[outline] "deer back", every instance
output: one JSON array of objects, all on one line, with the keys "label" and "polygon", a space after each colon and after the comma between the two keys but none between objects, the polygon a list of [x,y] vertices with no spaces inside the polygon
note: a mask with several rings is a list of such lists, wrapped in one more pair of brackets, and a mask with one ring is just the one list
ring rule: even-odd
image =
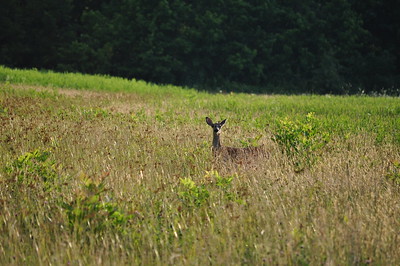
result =
[{"label": "deer back", "polygon": [[243,159],[251,157],[256,157],[266,155],[266,154],[265,150],[263,146],[251,147],[240,148],[232,147],[227,147],[223,146],[215,149],[213,149],[214,155],[224,157],[228,157],[234,159]]}]

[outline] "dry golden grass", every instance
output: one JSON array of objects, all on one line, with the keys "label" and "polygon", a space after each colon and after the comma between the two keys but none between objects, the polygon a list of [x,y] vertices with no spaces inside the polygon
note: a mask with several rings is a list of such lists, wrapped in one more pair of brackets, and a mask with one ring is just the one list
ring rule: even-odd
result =
[{"label": "dry golden grass", "polygon": [[[218,106],[213,96],[224,102],[224,96],[212,95],[186,103],[186,100],[172,95],[161,100],[137,94],[75,91],[8,85],[2,84],[0,99],[0,160],[2,169],[0,175],[0,264],[71,264],[75,265],[122,264],[215,264],[219,265],[240,264],[324,264],[329,265],[358,264],[398,265],[400,261],[400,186],[385,177],[395,172],[400,150],[398,143],[391,141],[378,142],[376,133],[364,130],[335,133],[316,163],[302,171],[296,171],[291,161],[271,138],[271,134],[241,119],[229,121],[222,136],[223,144],[237,146],[236,139],[257,136],[261,131],[264,135],[260,142],[271,152],[269,158],[259,158],[250,163],[242,164],[214,160],[211,151],[212,132],[203,120],[206,115],[226,115],[244,117],[232,107]],[[20,183],[3,169],[21,155],[38,149],[48,150],[60,183],[56,189],[44,190],[41,182],[30,184]],[[71,203],[95,192],[85,190],[82,184],[88,179],[95,184],[104,182],[106,190],[100,193],[100,202],[111,202],[127,219],[127,223],[117,222],[102,208],[93,210],[84,222],[73,227],[68,225],[68,214],[62,203]],[[224,178],[232,177],[231,185],[217,186],[217,175]],[[190,178],[196,185],[195,189],[183,186],[183,178]],[[279,96],[270,96],[269,101],[280,101]],[[202,201],[202,193],[209,193]],[[188,198],[199,201],[190,202]]]}]

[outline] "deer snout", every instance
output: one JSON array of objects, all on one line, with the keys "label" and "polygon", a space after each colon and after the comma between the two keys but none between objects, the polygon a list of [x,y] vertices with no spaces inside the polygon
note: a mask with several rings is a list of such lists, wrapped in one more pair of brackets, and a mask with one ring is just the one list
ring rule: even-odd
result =
[{"label": "deer snout", "polygon": [[221,127],[214,127],[213,129],[215,133],[219,134],[221,129]]}]

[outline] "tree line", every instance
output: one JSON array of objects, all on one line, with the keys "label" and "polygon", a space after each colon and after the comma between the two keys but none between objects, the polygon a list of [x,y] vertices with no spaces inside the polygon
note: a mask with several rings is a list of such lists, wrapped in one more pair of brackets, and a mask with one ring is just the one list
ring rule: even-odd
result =
[{"label": "tree line", "polygon": [[398,90],[400,82],[400,48],[400,1],[392,0],[214,0],[193,1],[186,0],[0,0],[0,63],[11,67],[48,69],[60,71],[105,74],[140,79],[157,83],[166,83],[201,88],[259,92],[274,92],[349,93]]}]

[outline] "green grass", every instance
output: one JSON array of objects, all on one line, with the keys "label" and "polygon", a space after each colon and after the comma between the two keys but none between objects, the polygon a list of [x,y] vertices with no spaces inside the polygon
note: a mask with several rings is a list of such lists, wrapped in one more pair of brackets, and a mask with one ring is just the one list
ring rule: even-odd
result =
[{"label": "green grass", "polygon": [[87,75],[76,73],[58,73],[50,71],[25,70],[17,69],[11,69],[6,67],[0,66],[0,81],[5,82],[44,86],[55,88],[70,88],[82,90],[83,89],[87,89],[99,91],[116,92],[134,92],[137,94],[149,94],[156,95],[161,94],[166,95],[171,94],[192,95],[195,90],[183,90],[179,87],[167,85],[163,86],[159,86],[142,81],[130,80],[122,78],[118,78],[109,76],[93,75]]},{"label": "green grass", "polygon": [[[400,159],[400,98],[387,97],[302,95],[298,96],[231,94],[210,94],[185,88],[162,86],[118,78],[11,69],[0,67],[0,206],[0,264],[211,264],[370,264],[397,265],[400,261],[399,243],[400,209],[399,163]],[[270,158],[254,158],[253,163],[233,162],[213,159],[211,148],[212,131],[205,121],[205,115],[217,119],[228,118],[222,137],[223,145],[239,147],[248,143],[263,144]]]}]

